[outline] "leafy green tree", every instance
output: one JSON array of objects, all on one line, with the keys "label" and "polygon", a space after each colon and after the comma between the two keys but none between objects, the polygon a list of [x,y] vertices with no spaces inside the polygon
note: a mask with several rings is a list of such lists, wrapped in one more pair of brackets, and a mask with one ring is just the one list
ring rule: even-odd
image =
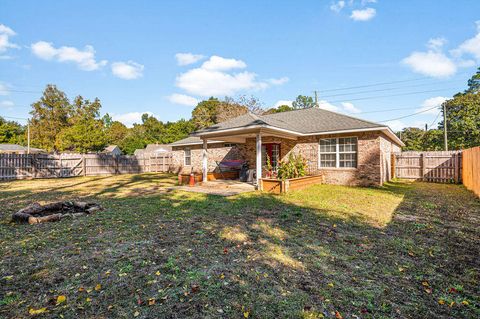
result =
[{"label": "leafy green tree", "polygon": [[105,133],[103,120],[99,118],[101,103],[97,97],[93,102],[84,99],[80,96],[76,96],[72,109],[72,115],[68,120],[69,126],[61,131],[56,137],[55,147],[60,151],[73,151],[83,153],[91,151],[100,151],[106,146],[107,138]]},{"label": "leafy green tree", "polygon": [[113,118],[108,114],[110,113],[106,113],[102,118],[102,120],[106,129],[110,128],[113,124],[114,123]]},{"label": "leafy green tree", "polygon": [[196,129],[192,121],[188,120],[189,121],[182,119],[175,122],[168,122],[165,124],[165,128],[162,136],[161,143],[171,143],[178,140],[185,138]]},{"label": "leafy green tree", "polygon": [[272,108],[268,110],[264,113],[265,115],[284,112],[290,111],[295,109],[294,108],[288,105],[281,105],[276,108]]},{"label": "leafy green tree", "polygon": [[[471,91],[470,89],[463,93],[458,93],[451,99],[444,102],[447,110],[447,121],[448,143],[449,149],[459,149],[468,148],[480,145],[480,91]],[[439,129],[443,130],[444,126],[444,122],[443,120],[439,122]]]},{"label": "leafy green tree", "polygon": [[45,89],[40,100],[32,104],[33,110],[29,113],[32,115],[31,122],[31,140],[32,146],[38,147],[48,151],[57,150],[55,143],[57,135],[64,129],[68,127],[70,124],[68,120],[72,113],[72,107],[65,93],[61,91],[54,85],[49,84]]},{"label": "leafy green tree", "polygon": [[[212,97],[207,100],[199,102],[192,112],[192,121],[195,129],[200,129],[222,122],[226,121],[241,115],[245,114],[249,111],[249,107],[253,110],[257,109],[259,102],[254,98],[242,98],[238,101],[228,97],[222,101]],[[247,106],[240,104],[241,103],[247,103]]]},{"label": "leafy green tree", "polygon": [[315,106],[315,103],[312,97],[308,96],[301,95],[297,96],[296,100],[292,102],[292,105],[294,109],[297,109],[310,108]]},{"label": "leafy green tree", "polygon": [[8,121],[1,117],[0,118],[0,143],[17,144],[24,145],[26,141],[25,135],[26,131],[26,128],[20,124],[14,121]]},{"label": "leafy green tree", "polygon": [[397,134],[406,145],[402,150],[409,151],[434,151],[443,149],[443,134],[441,130],[435,129],[426,131],[419,128],[413,127],[403,128],[403,130]]},{"label": "leafy green tree", "polygon": [[480,66],[477,71],[468,81],[468,89],[464,92],[467,93],[472,93],[479,92],[480,90]]},{"label": "leafy green tree", "polygon": [[107,144],[116,144],[116,145],[120,144],[127,135],[129,131],[129,129],[122,123],[117,121],[113,121],[110,125],[106,127],[106,134]]},{"label": "leafy green tree", "polygon": [[145,148],[148,143],[145,138],[145,130],[143,124],[134,124],[134,126],[128,130],[128,132],[124,139],[118,144],[119,148],[121,149],[123,153],[128,154],[133,154],[136,149],[141,149]]}]

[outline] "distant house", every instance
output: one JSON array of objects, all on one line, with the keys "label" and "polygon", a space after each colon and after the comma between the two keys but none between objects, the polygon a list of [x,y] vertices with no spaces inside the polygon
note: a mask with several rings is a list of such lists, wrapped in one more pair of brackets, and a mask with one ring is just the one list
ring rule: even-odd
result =
[{"label": "distant house", "polygon": [[201,172],[205,181],[208,172],[216,170],[219,162],[238,161],[247,161],[250,167],[256,169],[257,186],[265,176],[269,166],[276,170],[280,161],[286,161],[291,153],[301,155],[307,162],[309,174],[323,175],[325,183],[351,185],[380,185],[391,179],[391,154],[400,151],[403,143],[388,126],[317,108],[310,108],[266,115],[245,114],[225,122],[219,123],[196,132],[190,137],[172,143],[172,163],[175,171],[184,173]]},{"label": "distant house", "polygon": [[160,144],[148,144],[145,149],[137,149],[134,151],[134,155],[137,156],[146,156],[148,157],[163,156],[163,154],[166,154],[171,152],[172,148],[170,145]]},{"label": "distant house", "polygon": [[[16,144],[0,144],[0,154],[26,154],[28,153],[28,149],[27,147]],[[31,146],[30,150],[30,154],[46,153],[46,151],[38,148],[32,148]]]},{"label": "distant house", "polygon": [[116,145],[109,145],[101,152],[105,154],[113,155],[117,156],[122,154],[122,152],[118,146]]}]

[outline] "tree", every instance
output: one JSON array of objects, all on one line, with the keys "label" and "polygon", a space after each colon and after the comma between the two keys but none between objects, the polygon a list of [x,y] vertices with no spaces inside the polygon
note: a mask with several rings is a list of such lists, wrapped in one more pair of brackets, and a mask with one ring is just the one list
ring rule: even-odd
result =
[{"label": "tree", "polygon": [[419,151],[431,151],[442,150],[443,136],[442,131],[437,129],[426,131],[419,128],[413,127],[403,128],[402,132],[397,134],[406,145],[402,150]]},{"label": "tree", "polygon": [[[444,102],[447,112],[447,123],[448,143],[449,149],[459,149],[468,148],[480,145],[480,91],[471,91],[470,88],[464,93],[458,93],[451,99]],[[444,126],[444,122],[443,120],[439,122],[439,129],[443,130]]]},{"label": "tree", "polygon": [[[196,130],[203,128],[222,122],[226,121],[241,115],[248,113],[249,110],[247,106],[241,105],[240,102],[228,97],[227,97],[222,101],[216,98],[212,97],[207,100],[199,102],[192,112],[192,122]],[[255,99],[251,99],[245,98],[245,100],[240,100],[248,104],[252,109],[256,108],[258,105]]]},{"label": "tree", "polygon": [[25,127],[18,123],[14,121],[8,121],[1,117],[0,118],[0,143],[17,144],[24,145],[26,140],[25,135],[26,131]]},{"label": "tree", "polygon": [[294,109],[310,108],[315,106],[315,103],[312,97],[308,96],[300,95],[298,95],[295,101],[292,102],[292,105]]},{"label": "tree", "polygon": [[92,102],[88,100],[84,100],[82,96],[77,96],[75,99],[70,118],[68,120],[69,126],[61,131],[56,137],[55,145],[57,150],[64,151],[66,150],[84,153],[91,151],[100,151],[106,146],[107,138],[105,133],[103,120],[99,118],[99,114],[101,106],[100,100],[97,98]]},{"label": "tree", "polygon": [[116,144],[116,145],[120,144],[127,135],[129,131],[129,129],[122,123],[117,121],[113,121],[109,126],[106,126],[106,136],[107,144]]},{"label": "tree", "polygon": [[57,89],[57,86],[48,84],[40,100],[32,104],[33,110],[29,113],[32,115],[31,124],[31,137],[32,145],[49,151],[56,150],[55,141],[58,134],[65,128],[69,126],[68,120],[72,112],[72,107],[65,93]]},{"label": "tree", "polygon": [[468,81],[468,89],[464,92],[467,93],[472,93],[479,92],[480,90],[480,66],[477,71]]},{"label": "tree", "polygon": [[134,124],[134,126],[128,130],[128,132],[124,139],[118,145],[124,154],[133,154],[136,149],[142,149],[146,147],[147,143],[145,139],[145,130],[143,124]]},{"label": "tree", "polygon": [[212,97],[208,98],[210,99],[199,102],[192,112],[192,121],[196,129],[201,129],[215,124],[215,116],[217,107],[220,103],[219,99]]},{"label": "tree", "polygon": [[284,112],[290,111],[295,109],[294,108],[288,105],[281,105],[276,108],[272,108],[268,110],[264,113],[265,115]]}]

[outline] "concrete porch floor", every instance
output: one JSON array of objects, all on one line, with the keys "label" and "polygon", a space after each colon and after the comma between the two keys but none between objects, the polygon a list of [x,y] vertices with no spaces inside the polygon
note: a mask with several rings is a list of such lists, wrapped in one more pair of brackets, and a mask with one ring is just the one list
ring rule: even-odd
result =
[{"label": "concrete porch floor", "polygon": [[188,186],[179,186],[174,188],[184,191],[202,193],[223,196],[233,196],[242,193],[255,191],[256,187],[250,183],[242,182],[238,180],[214,180],[216,181],[211,181],[199,183],[192,187]]}]

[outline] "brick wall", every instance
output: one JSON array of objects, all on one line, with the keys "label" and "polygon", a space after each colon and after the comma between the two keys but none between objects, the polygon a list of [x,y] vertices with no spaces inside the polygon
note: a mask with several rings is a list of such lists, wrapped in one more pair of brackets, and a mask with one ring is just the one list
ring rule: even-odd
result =
[{"label": "brick wall", "polygon": [[[380,132],[363,132],[355,133],[301,137],[295,140],[273,137],[262,137],[262,143],[281,143],[280,154],[282,160],[286,160],[290,152],[302,155],[307,161],[309,167],[308,172],[312,174],[322,174],[327,184],[355,185],[366,186],[378,186],[389,179],[390,163],[390,154],[400,149],[387,136]],[[334,137],[358,137],[358,147],[357,168],[318,168],[319,138],[332,138]],[[238,144],[235,148],[226,147],[222,144],[208,144],[208,153],[209,171],[213,171],[216,166],[213,160],[232,159],[244,159],[248,161],[251,168],[256,168],[256,138],[247,138],[246,144]],[[194,171],[201,172],[202,162],[202,145],[191,146],[192,154],[192,166],[183,166],[184,154],[183,147],[173,147],[173,162],[177,171],[189,174],[193,166]]]},{"label": "brick wall", "polygon": [[[192,172],[192,168],[195,173],[201,173],[202,171],[203,145],[192,145],[187,147],[183,146],[172,146],[172,164],[174,168],[174,173],[188,174]],[[208,144],[208,172],[214,172],[217,168],[215,161],[219,162],[223,160],[242,159],[242,158],[237,147],[225,147],[223,143],[218,143],[214,144]],[[191,152],[191,165],[184,165],[185,148],[190,148]]]}]

